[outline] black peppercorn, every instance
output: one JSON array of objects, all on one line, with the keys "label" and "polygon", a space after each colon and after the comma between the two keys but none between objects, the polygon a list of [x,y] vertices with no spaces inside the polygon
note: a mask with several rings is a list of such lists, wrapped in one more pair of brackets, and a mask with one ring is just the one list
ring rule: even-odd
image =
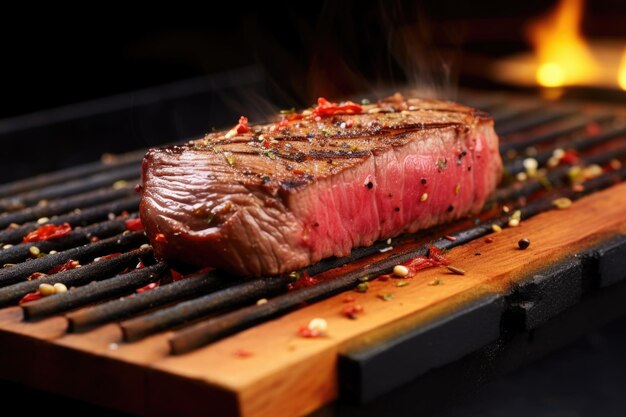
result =
[{"label": "black peppercorn", "polygon": [[523,250],[527,249],[530,245],[530,240],[527,238],[523,238],[518,241],[518,245],[521,250]]}]

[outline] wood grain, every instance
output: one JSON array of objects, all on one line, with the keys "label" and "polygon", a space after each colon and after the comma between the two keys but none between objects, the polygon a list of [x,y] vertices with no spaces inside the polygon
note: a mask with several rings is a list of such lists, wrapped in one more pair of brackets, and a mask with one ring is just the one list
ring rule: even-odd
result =
[{"label": "wood grain", "polygon": [[[484,294],[506,292],[512,284],[548,264],[552,264],[612,234],[626,231],[626,183],[581,199],[566,210],[554,210],[523,221],[520,227],[507,229],[493,236],[493,244],[480,239],[452,250],[448,255],[453,264],[465,270],[465,276],[452,274],[444,268],[428,269],[407,280],[408,286],[398,288],[396,280],[371,282],[368,293],[349,293],[366,311],[355,321],[341,315],[346,294],[341,294],[278,318],[191,353],[175,357],[167,355],[167,333],[157,335],[137,343],[123,344],[116,324],[103,326],[85,334],[64,335],[65,321],[58,317],[33,323],[22,322],[19,308],[0,309],[0,377],[26,383],[36,387],[77,397],[139,414],[160,415],[175,412],[179,415],[207,414],[210,407],[219,407],[220,415],[265,416],[295,416],[307,414],[338,396],[337,354],[429,322],[460,307]],[[297,329],[316,317],[327,319],[329,327],[326,338],[306,339],[297,336]],[[76,383],[95,375],[101,376],[107,387],[114,386],[114,395],[105,393],[97,382]],[[517,241],[523,237],[530,238],[531,244],[527,250],[518,250]],[[235,352],[242,349],[252,352],[251,357],[237,357]],[[393,294],[394,298],[388,302],[379,298],[378,294]],[[443,280],[443,285],[428,285],[435,279]]]}]

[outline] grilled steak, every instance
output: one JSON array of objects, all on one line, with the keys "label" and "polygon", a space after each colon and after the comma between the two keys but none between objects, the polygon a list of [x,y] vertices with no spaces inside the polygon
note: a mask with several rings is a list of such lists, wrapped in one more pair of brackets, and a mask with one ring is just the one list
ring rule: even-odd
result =
[{"label": "grilled steak", "polygon": [[501,161],[492,119],[483,113],[455,103],[434,100],[406,99],[397,94],[380,102],[361,106],[350,102],[335,104],[320,98],[318,106],[298,114],[283,115],[281,121],[272,125],[248,126],[246,118],[228,132],[210,134],[184,145],[153,149],[148,152],[143,163],[143,195],[140,210],[145,229],[158,257],[204,266],[213,266],[241,275],[274,275],[299,269],[327,257],[349,255],[352,248],[370,245],[376,241],[450,221],[480,210],[489,194],[493,191],[501,175]]}]

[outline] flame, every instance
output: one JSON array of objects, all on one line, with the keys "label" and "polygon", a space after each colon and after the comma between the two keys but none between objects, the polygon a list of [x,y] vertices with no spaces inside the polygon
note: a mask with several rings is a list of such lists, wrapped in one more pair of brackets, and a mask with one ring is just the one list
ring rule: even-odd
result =
[{"label": "flame", "polygon": [[541,86],[550,87],[559,87],[564,85],[581,84],[587,80],[593,79],[597,71],[597,65],[580,31],[583,7],[583,0],[560,0],[555,9],[547,15],[531,23],[528,28],[528,35],[534,46],[539,63],[537,68],[536,79]]},{"label": "flame", "polygon": [[618,81],[619,85],[622,89],[626,90],[626,49],[625,47],[623,54],[621,61],[621,62],[618,73]]}]

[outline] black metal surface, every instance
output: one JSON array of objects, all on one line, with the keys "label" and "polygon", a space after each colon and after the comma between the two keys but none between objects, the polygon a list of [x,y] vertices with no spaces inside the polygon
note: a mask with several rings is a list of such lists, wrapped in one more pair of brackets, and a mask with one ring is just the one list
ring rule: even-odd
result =
[{"label": "black metal surface", "polygon": [[79,288],[71,289],[64,293],[59,294],[21,305],[25,321],[26,320],[38,319],[63,312],[95,302],[107,299],[133,291],[152,282],[158,281],[161,277],[168,269],[167,264],[161,263],[155,265],[139,269],[104,280],[86,285]]},{"label": "black metal surface", "polygon": [[223,285],[223,277],[216,274],[208,273],[185,278],[167,285],[160,286],[150,291],[132,295],[100,304],[91,308],[81,310],[67,315],[69,332],[79,332],[91,329],[96,325],[127,318],[147,310],[187,298],[196,297],[215,290]]},{"label": "black metal surface", "polygon": [[493,342],[500,336],[500,322],[503,306],[504,296],[493,294],[477,299],[439,319],[422,326],[403,331],[401,335],[376,342],[373,345],[340,355],[338,367],[342,395],[359,403],[367,403],[407,383],[430,370],[452,362]]},{"label": "black metal surface", "polygon": [[[250,281],[214,292],[195,299],[180,303],[171,307],[143,316],[120,323],[125,341],[135,341],[152,334],[215,312],[222,311],[248,304],[261,298],[275,295],[286,290],[288,281],[280,277],[274,277]],[[228,317],[228,314],[219,317]]]},{"label": "black metal surface", "polygon": [[30,232],[45,224],[51,224],[58,225],[64,223],[68,223],[72,226],[85,226],[108,218],[110,214],[118,215],[125,211],[131,212],[136,210],[139,204],[140,196],[136,195],[119,200],[93,207],[89,207],[84,209],[77,209],[68,214],[61,215],[52,217],[49,221],[40,223],[36,222],[28,222],[13,228],[8,228],[4,230],[0,231],[0,241],[3,244],[11,244],[21,241],[24,236]]},{"label": "black metal surface", "polygon": [[145,247],[138,249],[129,251],[118,256],[93,262],[78,268],[60,272],[33,280],[20,281],[14,284],[0,288],[0,307],[5,307],[15,303],[21,299],[25,294],[37,290],[40,284],[45,283],[51,284],[60,283],[64,284],[68,287],[88,284],[90,282],[99,280],[111,277],[115,274],[127,268],[134,268],[140,259],[144,259],[152,255],[152,247]]},{"label": "black metal surface", "polygon": [[73,196],[66,199],[62,199],[49,202],[22,209],[18,211],[4,213],[0,215],[0,229],[4,229],[8,227],[12,224],[20,224],[38,219],[42,217],[50,217],[56,215],[69,213],[77,208],[82,208],[107,203],[111,201],[131,196],[136,192],[131,188],[121,188],[117,189],[110,187],[105,188]]},{"label": "black metal surface", "polygon": [[626,279],[626,235],[619,235],[604,243],[593,252],[597,260],[598,265],[599,287],[608,287]]},{"label": "black metal surface", "polygon": [[117,181],[128,181],[136,183],[140,175],[140,169],[137,163],[133,165],[126,166],[95,174],[91,176],[51,185],[24,193],[12,196],[4,200],[0,200],[0,209],[10,210],[13,207],[25,207],[39,202],[43,200],[48,200],[60,198],[67,198],[77,194],[84,193],[88,191],[111,185]]},{"label": "black metal surface", "polygon": [[17,244],[0,252],[0,265],[25,261],[30,257],[30,249],[33,247],[39,248],[40,252],[46,254],[53,250],[58,252],[66,249],[89,243],[92,237],[102,238],[106,238],[123,233],[126,229],[125,218],[118,220],[112,220],[94,224],[84,227],[75,228],[66,236],[62,238]]},{"label": "black metal surface", "polygon": [[117,252],[126,251],[147,242],[144,234],[139,232],[131,232],[124,235],[116,236],[93,243],[73,248],[40,258],[32,259],[13,266],[0,269],[0,287],[12,284],[24,280],[31,274],[35,272],[44,272],[71,259],[81,261],[98,256],[106,255]]},{"label": "black metal surface", "polygon": [[582,277],[583,269],[580,260],[574,258],[560,262],[526,280],[514,284],[506,300],[506,308],[503,319],[503,326],[508,329],[517,328],[529,331],[542,325],[552,318],[579,302],[582,295]]}]

